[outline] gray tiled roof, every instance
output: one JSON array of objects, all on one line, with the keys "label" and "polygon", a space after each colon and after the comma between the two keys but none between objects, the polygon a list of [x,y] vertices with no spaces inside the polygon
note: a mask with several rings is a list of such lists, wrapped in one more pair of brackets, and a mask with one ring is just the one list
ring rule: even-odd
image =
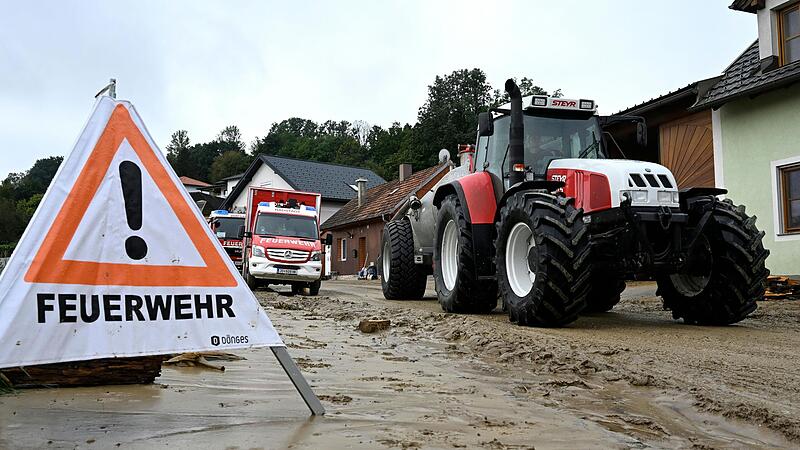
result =
[{"label": "gray tiled roof", "polygon": [[346,202],[356,197],[356,191],[348,185],[355,184],[356,179],[364,177],[367,181],[366,185],[368,189],[386,182],[383,178],[368,169],[329,163],[325,163],[261,154],[253,162],[220,206],[223,210],[231,208],[235,200],[248,185],[259,168],[265,163],[269,166],[295,190],[318,193],[322,195],[322,199]]},{"label": "gray tiled roof", "polygon": [[384,183],[386,181],[371,170],[362,168],[328,163],[316,162],[276,156],[260,155],[261,160],[270,166],[283,178],[297,190],[320,193],[322,197],[327,199],[348,201],[356,196],[356,191],[348,185],[355,184],[356,179],[363,178],[367,180],[366,186],[368,189]]},{"label": "gray tiled roof", "polygon": [[711,107],[715,108],[736,98],[748,95],[753,95],[800,80],[800,62],[793,63],[764,72],[761,69],[758,41],[756,41],[726,69],[721,79],[699,99],[692,109],[702,109]]}]

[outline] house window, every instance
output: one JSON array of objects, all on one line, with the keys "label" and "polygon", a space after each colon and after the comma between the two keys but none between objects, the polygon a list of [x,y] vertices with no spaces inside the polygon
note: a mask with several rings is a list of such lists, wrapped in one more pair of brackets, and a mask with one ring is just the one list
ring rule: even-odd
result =
[{"label": "house window", "polygon": [[342,261],[346,261],[347,259],[347,240],[345,239],[339,239],[340,259]]},{"label": "house window", "polygon": [[781,65],[789,64],[800,60],[800,4],[796,4],[780,11],[779,16],[780,56]]},{"label": "house window", "polygon": [[800,165],[778,168],[781,182],[781,205],[783,216],[783,229],[784,233],[800,233]]}]

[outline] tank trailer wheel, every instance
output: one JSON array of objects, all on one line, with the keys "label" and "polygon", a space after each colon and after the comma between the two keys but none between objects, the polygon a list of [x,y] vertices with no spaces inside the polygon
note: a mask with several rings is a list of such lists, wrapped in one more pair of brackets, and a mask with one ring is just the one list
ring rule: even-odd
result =
[{"label": "tank trailer wheel", "polygon": [[586,307],[591,273],[589,233],[582,219],[582,211],[573,207],[573,199],[538,191],[524,191],[512,195],[501,210],[500,219],[497,225],[496,258],[497,276],[501,293],[508,311],[510,320],[520,325],[556,327],[573,322]]},{"label": "tank trailer wheel", "polygon": [[390,221],[385,225],[382,242],[379,267],[381,271],[381,286],[385,298],[390,300],[407,299],[420,299],[424,296],[427,280],[427,276],[422,269],[414,261],[414,241],[411,223],[407,217],[399,220]]},{"label": "tank trailer wheel", "polygon": [[762,240],[765,233],[755,227],[756,216],[746,216],[744,206],[736,206],[728,199],[720,201],[714,197],[706,196],[689,201],[689,222],[696,225],[707,211],[711,211],[711,217],[691,254],[682,273],[658,276],[658,293],[663,299],[665,308],[672,311],[673,319],[682,318],[687,324],[712,325],[727,325],[741,321],[757,308],[756,301],[763,298],[769,272],[764,265],[769,251],[763,247]]},{"label": "tank trailer wheel", "polygon": [[438,300],[444,311],[456,313],[489,313],[497,306],[497,286],[495,281],[477,280],[476,274],[471,227],[468,223],[458,197],[451,194],[442,201],[436,220],[434,248],[434,277]]}]

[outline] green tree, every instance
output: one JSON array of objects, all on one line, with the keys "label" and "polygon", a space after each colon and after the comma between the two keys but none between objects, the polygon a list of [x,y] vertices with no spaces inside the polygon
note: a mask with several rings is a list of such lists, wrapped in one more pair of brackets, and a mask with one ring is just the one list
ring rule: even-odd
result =
[{"label": "green tree", "polygon": [[[533,80],[524,76],[518,81],[515,79],[523,97],[525,96],[536,95],[549,96],[557,98],[562,97],[561,89],[558,89],[551,94],[540,86],[534,84]],[[493,93],[493,99],[492,106],[498,106],[510,101],[508,94],[502,89],[495,89]]]},{"label": "green tree", "polygon": [[487,110],[492,100],[492,88],[486,80],[486,74],[478,68],[470,70],[464,69],[455,71],[448,75],[435,77],[433,84],[428,87],[428,97],[418,114],[418,123],[415,129],[416,146],[412,153],[410,162],[420,164],[426,167],[435,163],[437,159],[438,151],[443,148],[453,151],[459,144],[474,143],[478,113]]},{"label": "green tree", "polygon": [[222,154],[229,151],[234,151],[244,153],[246,148],[241,136],[241,133],[238,127],[234,125],[231,125],[224,128],[217,136],[216,140],[220,145],[220,150]]},{"label": "green tree", "polygon": [[244,172],[252,162],[252,158],[244,153],[239,151],[227,151],[213,160],[210,171],[210,181],[212,183],[224,178]]},{"label": "green tree", "polygon": [[24,200],[19,201],[16,206],[17,210],[22,218],[27,223],[32,217],[36,210],[44,195],[43,193],[38,193],[33,195],[29,198]]},{"label": "green tree", "polygon": [[18,181],[15,191],[15,198],[18,200],[26,199],[35,194],[43,194],[47,189],[54,176],[64,159],[62,156],[53,156],[37,160],[31,168]]},{"label": "green tree", "polygon": [[186,175],[187,171],[191,170],[191,162],[189,154],[190,141],[187,130],[177,130],[172,134],[170,142],[167,146],[167,160],[178,175]]}]

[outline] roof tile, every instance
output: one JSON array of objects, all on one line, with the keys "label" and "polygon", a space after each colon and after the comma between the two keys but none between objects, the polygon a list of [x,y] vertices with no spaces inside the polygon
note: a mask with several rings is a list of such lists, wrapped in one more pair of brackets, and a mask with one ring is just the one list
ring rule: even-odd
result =
[{"label": "roof tile", "polygon": [[410,195],[418,190],[448,168],[448,164],[441,164],[414,173],[403,181],[396,180],[382,184],[367,190],[365,201],[362,206],[358,206],[358,198],[354,199],[349,202],[322,224],[321,229],[327,230],[380,217],[384,215],[394,215],[398,207]]},{"label": "roof tile", "polygon": [[796,81],[800,78],[800,62],[790,64],[765,72],[761,70],[758,40],[749,47],[727,68],[719,81],[694,105],[693,109],[699,109],[719,106],[738,97],[755,94]]}]

